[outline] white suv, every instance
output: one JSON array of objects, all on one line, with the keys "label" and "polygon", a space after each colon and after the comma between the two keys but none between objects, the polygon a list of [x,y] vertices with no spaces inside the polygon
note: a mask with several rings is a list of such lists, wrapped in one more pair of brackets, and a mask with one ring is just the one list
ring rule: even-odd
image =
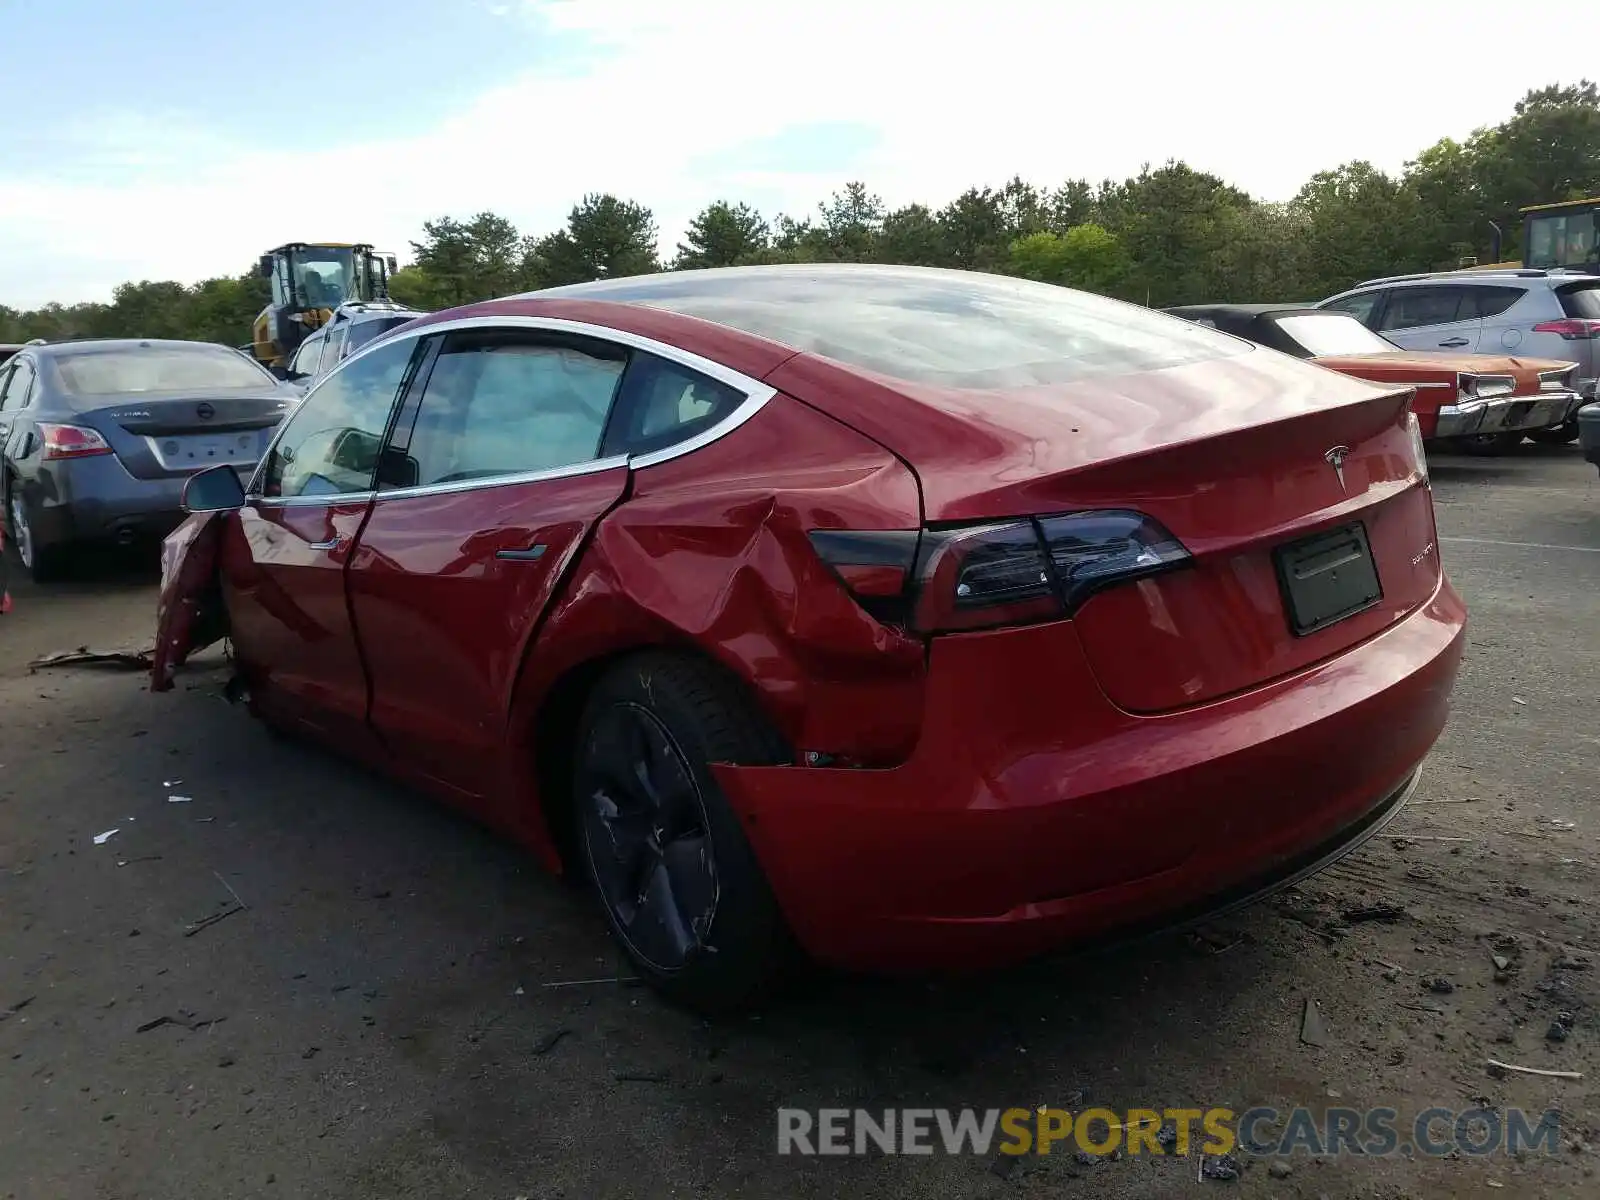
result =
[{"label": "white suv", "polygon": [[[1457,353],[1508,354],[1577,362],[1572,386],[1587,400],[1600,399],[1600,276],[1561,270],[1513,269],[1498,271],[1469,270],[1373,279],[1315,305],[1347,312],[1404,349],[1419,351],[1442,349]],[[1578,437],[1575,417],[1554,428],[1529,434],[1537,441],[1568,442]]]}]

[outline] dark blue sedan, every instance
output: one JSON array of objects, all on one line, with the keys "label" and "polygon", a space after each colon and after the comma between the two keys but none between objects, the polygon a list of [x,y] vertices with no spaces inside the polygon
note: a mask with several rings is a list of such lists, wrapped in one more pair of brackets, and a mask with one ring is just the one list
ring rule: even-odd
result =
[{"label": "dark blue sedan", "polygon": [[228,462],[248,478],[276,427],[297,401],[297,394],[241,353],[220,345],[187,341],[109,339],[27,344],[0,366],[0,492],[12,542],[23,565],[40,581],[57,572],[70,548],[78,544],[121,543],[164,536],[183,519],[180,501],[184,481],[196,470]]}]

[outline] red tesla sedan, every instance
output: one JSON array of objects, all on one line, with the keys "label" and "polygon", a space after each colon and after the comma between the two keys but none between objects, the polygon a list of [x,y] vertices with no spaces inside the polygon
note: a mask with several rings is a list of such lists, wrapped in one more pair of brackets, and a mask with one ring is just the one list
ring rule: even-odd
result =
[{"label": "red tesla sedan", "polygon": [[993,965],[1084,939],[1197,917],[1263,894],[1344,855],[1395,815],[1444,724],[1462,647],[1466,611],[1441,570],[1428,478],[1408,389],[1359,382],[1165,315],[1072,290],[979,274],[871,265],[701,271],[608,281],[469,306],[408,323],[341,365],[290,415],[247,486],[225,466],[192,477],[189,521],[166,544],[157,689],[191,648],[229,632],[251,708],[270,723],[321,737],[500,825],[549,863],[591,874],[613,931],[642,976],[670,994],[705,1008],[741,1003],[769,987],[798,955],[869,971]]}]

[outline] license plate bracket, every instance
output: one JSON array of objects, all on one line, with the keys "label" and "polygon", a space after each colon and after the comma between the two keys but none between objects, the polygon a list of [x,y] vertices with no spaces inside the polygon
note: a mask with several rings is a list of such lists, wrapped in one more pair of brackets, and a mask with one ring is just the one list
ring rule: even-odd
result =
[{"label": "license plate bracket", "polygon": [[1297,637],[1309,635],[1365,610],[1380,601],[1383,593],[1364,524],[1358,521],[1277,547],[1273,556],[1291,632]]}]

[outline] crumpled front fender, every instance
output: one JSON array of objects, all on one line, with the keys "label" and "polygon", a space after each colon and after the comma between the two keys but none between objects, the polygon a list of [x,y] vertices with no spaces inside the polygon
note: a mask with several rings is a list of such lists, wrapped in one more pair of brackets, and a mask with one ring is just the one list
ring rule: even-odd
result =
[{"label": "crumpled front fender", "polygon": [[220,551],[226,520],[234,515],[229,511],[214,511],[192,514],[162,542],[161,581],[157,613],[157,634],[151,669],[151,692],[170,691],[176,670],[194,653],[220,640],[228,634],[227,614],[222,597],[219,573]]}]

